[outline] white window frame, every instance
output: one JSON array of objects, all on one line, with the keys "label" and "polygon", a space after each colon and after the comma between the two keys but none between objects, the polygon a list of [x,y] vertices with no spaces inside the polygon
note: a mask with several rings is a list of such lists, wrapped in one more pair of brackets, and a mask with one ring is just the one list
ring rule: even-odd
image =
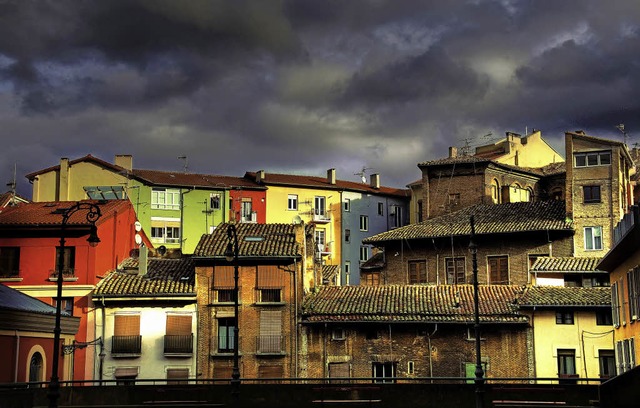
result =
[{"label": "white window frame", "polygon": [[367,215],[360,215],[360,231],[368,231],[369,227],[369,220]]},{"label": "white window frame", "polygon": [[403,219],[403,211],[402,207],[397,205],[393,205],[391,210],[391,214],[393,217],[393,228],[397,228],[402,227]]},{"label": "white window frame", "polygon": [[360,262],[366,262],[369,258],[370,257],[369,252],[369,247],[365,245],[361,245],[363,246],[360,246],[359,257]]},{"label": "white window frame", "polygon": [[[606,166],[611,165],[612,161],[612,151],[597,151],[599,152],[594,152],[574,153],[574,167],[580,168],[581,167]],[[608,162],[604,159],[604,164],[602,159],[608,156]]]},{"label": "white window frame", "polygon": [[209,204],[209,209],[212,210],[220,210],[221,206],[221,203],[223,199],[221,193],[210,193]]},{"label": "white window frame", "polygon": [[180,189],[157,188],[153,188],[151,194],[151,209],[157,209],[180,210]]},{"label": "white window frame", "polygon": [[[583,231],[584,235],[584,249],[590,251],[603,250],[602,233],[602,226],[590,226],[588,227],[584,227]],[[596,245],[597,241],[595,239],[599,237],[600,239],[598,247]],[[587,233],[588,229],[590,232],[590,239],[588,239]]]},{"label": "white window frame", "polygon": [[343,203],[344,207],[344,211],[346,212],[350,212],[351,210],[351,199],[347,198],[345,198]]},{"label": "white window frame", "polygon": [[[180,218],[151,217],[150,238],[152,243],[173,244],[180,243],[181,235]],[[177,237],[175,236],[177,231]],[[167,235],[173,235],[170,237]],[[169,225],[174,224],[176,225]]]},{"label": "white window frame", "polygon": [[298,195],[296,194],[288,194],[287,209],[291,211],[295,211],[298,210]]}]

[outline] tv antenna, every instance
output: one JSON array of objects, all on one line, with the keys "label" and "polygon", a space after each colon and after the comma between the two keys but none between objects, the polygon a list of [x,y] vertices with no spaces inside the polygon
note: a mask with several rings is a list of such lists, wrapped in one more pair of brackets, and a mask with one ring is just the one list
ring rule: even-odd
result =
[{"label": "tv antenna", "polygon": [[7,183],[7,185],[10,189],[11,190],[11,194],[10,205],[14,205],[15,204],[16,190],[16,178],[17,164],[14,163],[14,167],[13,178],[11,182]]},{"label": "tv antenna", "polygon": [[366,172],[367,170],[371,170],[373,168],[370,168],[363,166],[361,170],[358,172],[354,173],[354,175],[357,175],[361,177],[362,184],[367,182],[366,176]]},{"label": "tv antenna", "polygon": [[628,135],[625,129],[625,125],[622,123],[615,126],[623,135],[623,141],[626,146],[627,142]]},{"label": "tv antenna", "polygon": [[183,156],[178,156],[177,158],[184,161],[183,172],[186,173],[187,173],[188,169],[188,157],[185,155],[181,155]]}]

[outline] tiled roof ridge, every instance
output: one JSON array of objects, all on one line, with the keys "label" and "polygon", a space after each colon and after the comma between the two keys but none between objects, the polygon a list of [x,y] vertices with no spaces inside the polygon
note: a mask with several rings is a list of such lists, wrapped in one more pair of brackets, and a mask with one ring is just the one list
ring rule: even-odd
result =
[{"label": "tiled roof ridge", "polygon": [[518,301],[519,305],[523,307],[540,306],[588,307],[609,306],[611,305],[610,287],[576,287],[554,286],[528,286]]},{"label": "tiled roof ridge", "polygon": [[598,272],[597,266],[601,258],[599,257],[565,257],[541,256],[536,258],[530,269],[533,272]]},{"label": "tiled roof ridge", "polygon": [[[62,215],[55,211],[68,208],[78,203],[84,203],[97,204],[100,208],[102,216],[97,220],[96,224],[100,225],[110,219],[114,211],[131,204],[128,199],[109,200],[105,201],[88,199],[87,200],[71,201],[55,201],[33,202],[24,203],[20,205],[12,207],[6,207],[0,214],[0,225],[13,226],[26,226],[31,225],[57,227],[62,225]],[[81,209],[72,214],[67,222],[67,225],[88,225],[91,223],[86,219],[87,209]]]},{"label": "tiled roof ridge", "polygon": [[[124,168],[115,164],[110,163],[104,160],[90,154],[88,154],[77,159],[69,160],[69,165],[71,166],[84,161],[92,161],[104,167],[110,168],[115,171],[119,171],[128,170]],[[60,169],[60,164],[30,173],[24,176],[28,179],[32,179],[36,176],[41,174]]]}]

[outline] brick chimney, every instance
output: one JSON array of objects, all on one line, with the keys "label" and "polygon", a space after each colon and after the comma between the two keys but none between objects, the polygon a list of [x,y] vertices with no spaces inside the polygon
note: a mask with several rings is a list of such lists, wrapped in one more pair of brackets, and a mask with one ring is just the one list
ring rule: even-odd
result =
[{"label": "brick chimney", "polygon": [[132,170],[132,155],[116,155],[115,157],[114,164],[118,166],[122,167],[127,170],[130,171]]},{"label": "brick chimney", "polygon": [[69,159],[65,157],[60,159],[59,184],[59,188],[57,200],[62,201],[68,201],[68,192],[69,184],[68,186],[69,174]]},{"label": "brick chimney", "polygon": [[336,172],[335,168],[332,168],[327,171],[327,182],[332,185],[335,185],[336,183]]},{"label": "brick chimney", "polygon": [[260,170],[256,172],[256,183],[261,183],[265,178],[265,172],[264,170]]}]

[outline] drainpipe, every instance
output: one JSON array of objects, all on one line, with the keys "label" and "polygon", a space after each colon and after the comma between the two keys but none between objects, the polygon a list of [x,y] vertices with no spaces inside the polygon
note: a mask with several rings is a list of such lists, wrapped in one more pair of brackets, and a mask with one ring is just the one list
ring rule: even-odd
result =
[{"label": "drainpipe", "polygon": [[[294,284],[294,314],[295,312],[294,320],[295,324],[294,335],[295,342],[294,349],[295,356],[294,357],[294,367],[295,377],[299,377],[298,368],[298,354],[299,332],[299,321],[298,302],[297,278],[298,264],[296,259],[294,259],[293,286]],[[304,229],[303,234],[304,236]]]},{"label": "drainpipe", "polygon": [[99,385],[102,386],[103,376],[103,367],[105,356],[105,351],[104,342],[106,341],[105,334],[106,336],[105,329],[106,323],[105,325],[106,314],[104,301],[104,297],[102,297],[101,308],[101,320],[102,325],[101,332],[101,340],[99,344],[100,348],[99,357],[99,371],[98,375],[99,379]]},{"label": "drainpipe", "polygon": [[327,362],[327,324],[326,321],[324,325],[323,340],[323,378],[327,378],[327,367],[328,369]]},{"label": "drainpipe", "polygon": [[431,381],[432,384],[433,382],[433,370],[432,357],[432,353],[431,336],[432,336],[437,332],[438,328],[438,326],[436,322],[435,325],[434,330],[430,335],[427,331],[428,344],[429,352],[429,366]]},{"label": "drainpipe", "polygon": [[18,383],[18,376],[19,358],[20,340],[20,336],[17,330],[15,330],[16,347],[15,348],[15,357],[14,378],[14,383]]},{"label": "drainpipe", "polygon": [[195,189],[194,185],[191,190],[184,191],[180,188],[180,248],[181,254],[183,251],[183,244],[185,239],[184,236],[185,229],[184,224],[184,196]]}]

